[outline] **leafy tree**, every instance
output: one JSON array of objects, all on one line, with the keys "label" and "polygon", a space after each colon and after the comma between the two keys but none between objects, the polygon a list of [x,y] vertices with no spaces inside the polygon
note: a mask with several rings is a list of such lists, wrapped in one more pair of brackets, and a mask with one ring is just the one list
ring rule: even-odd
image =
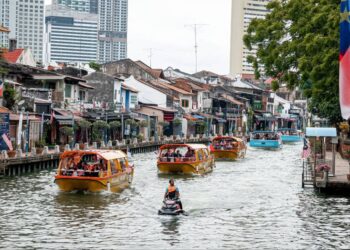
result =
[{"label": "leafy tree", "polygon": [[89,65],[89,67],[97,71],[101,71],[101,65],[95,62],[90,62]]},{"label": "leafy tree", "polygon": [[4,106],[9,109],[12,111],[16,103],[17,99],[17,95],[15,89],[9,84],[5,83],[4,86],[3,96],[4,102]]},{"label": "leafy tree", "polygon": [[102,141],[105,130],[109,128],[109,124],[106,121],[98,120],[92,124],[93,130],[93,139],[100,141]]},{"label": "leafy tree", "polygon": [[78,124],[82,131],[85,135],[86,142],[89,142],[89,129],[91,128],[92,124],[92,123],[86,120],[80,120]]},{"label": "leafy tree", "polygon": [[120,127],[121,129],[121,122],[117,121],[112,121],[114,122],[110,122],[109,125],[112,133],[113,139],[114,141],[116,138],[117,131]]},{"label": "leafy tree", "polygon": [[318,108],[320,116],[328,118],[331,122],[335,123],[341,119],[338,93],[339,65],[338,61],[339,53],[339,0],[300,0],[278,1],[276,0],[271,2],[267,6],[271,13],[266,16],[266,19],[256,19],[252,21],[248,28],[247,33],[244,37],[244,42],[248,49],[257,49],[256,57],[250,56],[247,60],[252,63],[256,72],[256,77],[259,77],[262,72],[262,65],[266,76],[274,77],[278,84],[274,83],[272,87],[276,88],[285,82],[288,88],[292,89],[298,86],[310,100],[310,108]]}]

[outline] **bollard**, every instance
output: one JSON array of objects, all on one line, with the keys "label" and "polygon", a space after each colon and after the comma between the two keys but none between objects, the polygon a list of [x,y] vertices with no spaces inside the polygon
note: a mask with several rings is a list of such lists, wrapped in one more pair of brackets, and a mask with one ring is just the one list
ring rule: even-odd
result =
[{"label": "bollard", "polygon": [[1,153],[2,159],[8,159],[9,158],[6,150],[2,150]]},{"label": "bollard", "polygon": [[105,148],[106,146],[104,141],[101,142],[101,147],[99,148]]},{"label": "bollard", "polygon": [[66,143],[64,151],[70,151],[70,146],[71,145],[67,144]]},{"label": "bollard", "polygon": [[31,152],[31,156],[36,156],[36,147],[32,147]]},{"label": "bollard", "polygon": [[16,152],[16,157],[20,157],[19,158],[23,157],[22,149],[17,149]]},{"label": "bollard", "polygon": [[89,148],[89,143],[84,143],[84,150],[88,150]]},{"label": "bollard", "polygon": [[74,150],[80,150],[80,147],[78,143],[76,143],[74,147]]},{"label": "bollard", "polygon": [[107,146],[109,148],[113,147],[113,145],[111,140],[109,140]]},{"label": "bollard", "polygon": [[138,143],[138,142],[137,138],[134,138],[132,143],[133,145],[137,145]]},{"label": "bollard", "polygon": [[114,141],[116,142],[116,147],[119,147],[120,146],[120,142],[118,140]]},{"label": "bollard", "polygon": [[92,148],[95,149],[97,149],[97,142],[93,142]]},{"label": "bollard", "polygon": [[55,145],[54,151],[56,155],[57,154],[61,152],[60,151],[59,145]]},{"label": "bollard", "polygon": [[48,155],[49,153],[49,151],[48,146],[44,146],[44,149],[42,154],[44,155]]}]

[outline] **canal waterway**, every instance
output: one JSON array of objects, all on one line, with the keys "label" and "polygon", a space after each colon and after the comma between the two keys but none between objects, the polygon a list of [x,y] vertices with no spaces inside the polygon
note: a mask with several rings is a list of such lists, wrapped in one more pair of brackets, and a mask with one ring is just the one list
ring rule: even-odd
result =
[{"label": "canal waterway", "polygon": [[160,207],[164,191],[168,183],[169,176],[158,176],[156,168],[156,157],[154,153],[134,155],[134,162],[136,166],[134,180],[131,188],[121,193],[83,194],[65,193],[59,192],[53,181],[54,171],[45,171],[35,174],[11,178],[0,179],[0,248],[69,249],[73,248],[86,249],[90,248],[111,249],[187,249],[191,248],[204,249],[244,249],[248,248],[267,249],[297,249],[350,248],[349,228],[350,224],[350,200],[346,197],[326,196],[319,194],[312,189],[301,189],[301,168],[300,153],[302,145],[286,145],[279,151],[248,150],[246,159],[235,162],[217,162],[214,172],[204,176],[194,177],[176,177],[176,184],[180,190],[184,207],[189,212],[189,216],[167,217],[157,215],[157,211]]}]

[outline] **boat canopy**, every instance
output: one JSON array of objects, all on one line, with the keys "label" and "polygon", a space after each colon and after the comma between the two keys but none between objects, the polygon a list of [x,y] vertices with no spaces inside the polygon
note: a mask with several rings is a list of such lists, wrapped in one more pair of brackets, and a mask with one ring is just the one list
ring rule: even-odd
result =
[{"label": "boat canopy", "polygon": [[307,128],[306,129],[306,136],[309,137],[337,137],[337,133],[336,128],[325,128],[313,127],[309,127]]},{"label": "boat canopy", "polygon": [[203,149],[207,148],[207,146],[203,144],[167,144],[162,146],[161,145],[160,150],[173,148],[186,147],[190,148],[194,150]]},{"label": "boat canopy", "polygon": [[227,140],[231,139],[237,141],[243,141],[243,140],[237,137],[231,136],[218,136],[214,138],[213,137],[213,141],[220,140]]},{"label": "boat canopy", "polygon": [[98,155],[102,158],[106,160],[111,160],[115,159],[124,158],[126,157],[126,154],[123,152],[119,150],[75,150],[71,151],[67,151],[62,154],[60,158],[62,159],[71,157],[76,156],[91,155]]},{"label": "boat canopy", "polygon": [[297,129],[293,128],[279,128],[278,131],[297,131]]},{"label": "boat canopy", "polygon": [[275,131],[265,131],[261,130],[263,131],[253,131],[253,134],[260,133],[266,133],[264,134],[268,133],[272,133],[274,134],[277,132]]}]

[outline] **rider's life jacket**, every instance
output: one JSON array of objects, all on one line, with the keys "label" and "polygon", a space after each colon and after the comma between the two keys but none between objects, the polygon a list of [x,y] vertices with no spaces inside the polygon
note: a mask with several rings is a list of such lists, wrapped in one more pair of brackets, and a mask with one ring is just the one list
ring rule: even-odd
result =
[{"label": "rider's life jacket", "polygon": [[175,184],[174,186],[169,185],[168,190],[168,195],[170,199],[174,199],[176,196],[176,188]]}]

